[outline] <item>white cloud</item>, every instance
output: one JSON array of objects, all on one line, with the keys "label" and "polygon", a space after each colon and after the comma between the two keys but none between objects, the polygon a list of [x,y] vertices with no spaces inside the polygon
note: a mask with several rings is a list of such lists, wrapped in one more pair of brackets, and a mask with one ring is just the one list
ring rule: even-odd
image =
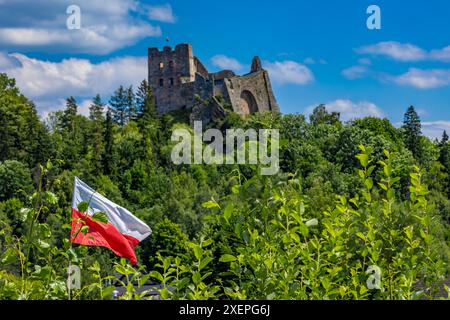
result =
[{"label": "white cloud", "polygon": [[414,45],[410,44],[404,44],[393,41],[388,42],[381,42],[377,44],[373,45],[365,46],[357,49],[357,52],[363,54],[382,55],[390,57],[396,60],[403,61],[417,61],[425,59],[426,55],[427,55],[426,51]]},{"label": "white cloud", "polygon": [[353,79],[357,79],[365,77],[369,73],[369,69],[365,66],[360,65],[356,65],[349,68],[345,69],[342,71],[342,75],[347,78],[353,80]]},{"label": "white cloud", "polygon": [[271,62],[265,61],[263,64],[265,68],[269,73],[271,80],[275,83],[282,84],[293,84],[304,85],[310,83],[314,81],[314,76],[311,70],[306,66],[293,61],[281,61]]},{"label": "white cloud", "polygon": [[89,109],[92,103],[92,99],[86,99],[78,103],[78,113],[85,116],[89,116],[90,112],[90,110]]},{"label": "white cloud", "polygon": [[[314,81],[314,76],[311,70],[305,65],[292,61],[277,61],[273,62],[267,61],[263,61],[263,67],[269,72],[270,78],[273,82],[281,85],[288,84],[293,84],[302,85],[310,83]],[[231,70],[237,72],[247,67],[235,59],[224,55],[216,55],[211,60],[214,66],[224,69]]]},{"label": "white cloud", "polygon": [[[443,87],[450,85],[450,69],[429,69],[409,68],[407,72],[398,75],[382,72],[372,71],[369,67],[372,62],[368,59],[364,58],[358,60],[358,65],[346,69],[342,71],[342,75],[349,79],[355,79],[369,76],[383,82],[392,83],[399,85],[413,87],[419,89],[431,89]],[[405,62],[428,61],[433,61],[450,62],[450,46],[440,49],[434,49],[429,52],[417,46],[410,44],[405,44],[393,41],[381,42],[377,44],[363,47],[356,49],[358,53],[364,54],[381,55],[389,57],[395,60]]]},{"label": "white cloud", "polygon": [[42,50],[44,47],[46,52],[67,52],[74,53],[107,54],[116,50],[133,44],[147,37],[156,37],[161,35],[161,30],[159,26],[154,26],[141,17],[145,12],[145,8],[140,5],[138,1],[132,0],[110,0],[106,1],[78,0],[77,4],[81,10],[81,30],[68,30],[66,26],[67,15],[66,10],[69,3],[58,0],[47,0],[33,1],[15,0],[17,1],[0,2],[0,49],[6,49],[10,51],[26,49],[27,50]]},{"label": "white cloud", "polygon": [[449,46],[442,49],[436,49],[431,51],[430,54],[431,58],[434,60],[436,60],[446,62],[450,62],[450,46]]},{"label": "white cloud", "polygon": [[424,61],[428,60],[433,61],[450,62],[450,46],[440,49],[433,49],[429,51],[412,44],[407,44],[394,41],[389,41],[387,42],[380,42],[376,44],[361,47],[356,49],[356,52],[362,54],[370,54],[375,56],[379,55],[388,57],[395,60],[405,62],[411,62]]},{"label": "white cloud", "polygon": [[374,71],[366,65],[359,64],[343,70],[341,74],[348,79],[352,80],[367,77],[371,77],[385,83],[394,83],[398,85],[412,87],[425,90],[428,89],[433,89],[443,87],[450,85],[450,69],[427,69],[409,68],[407,72],[399,75],[395,75],[387,73]]},{"label": "white cloud", "polygon": [[215,55],[211,60],[214,66],[218,67],[225,70],[231,70],[236,72],[242,70],[244,66],[237,60],[233,58],[231,58],[225,55]]},{"label": "white cloud", "polygon": [[[348,99],[336,99],[338,100],[331,101],[325,104],[328,112],[340,112],[341,120],[346,121],[358,118],[362,118],[370,116],[380,118],[384,117],[384,113],[376,104],[366,101],[354,102]],[[319,104],[317,104],[307,108],[305,112],[307,114],[311,114],[315,108]]]},{"label": "white cloud", "polygon": [[372,63],[370,59],[364,58],[362,58],[358,60],[358,65],[353,66],[343,70],[341,74],[348,79],[352,80],[362,78],[372,74],[372,72],[369,68],[369,67]]},{"label": "white cloud", "polygon": [[149,6],[147,7],[148,13],[149,18],[152,20],[161,21],[159,22],[173,23],[176,21],[176,17],[174,16],[173,11],[171,5],[167,4],[166,5],[156,6]]},{"label": "white cloud", "polygon": [[406,86],[410,86],[421,89],[431,89],[446,86],[450,84],[450,69],[436,69],[426,70],[414,68],[410,68],[408,72],[405,73],[398,76],[386,76],[386,79],[392,81],[397,84]]},{"label": "white cloud", "polygon": [[65,44],[69,43],[71,38],[68,33],[62,33],[56,30],[39,29],[27,28],[0,28],[0,42],[3,43],[13,45],[22,45],[39,46],[48,45],[53,43],[58,44]]},{"label": "white cloud", "polygon": [[11,56],[5,53],[1,52],[0,53],[0,70],[5,70],[11,68],[18,67],[20,66],[20,62],[18,60]]},{"label": "white cloud", "polygon": [[423,122],[422,123],[422,131],[424,135],[432,139],[436,138],[440,140],[442,138],[443,132],[443,131],[447,131],[447,133],[450,133],[450,121],[442,120],[443,121]]},{"label": "white cloud", "polygon": [[424,50],[414,45],[410,44],[405,44],[393,41],[387,42],[382,42],[372,45],[366,46],[356,49],[357,53],[363,54],[380,55],[387,56],[395,60],[407,62],[408,61],[417,61],[424,60],[427,56],[427,52]]},{"label": "white cloud", "polygon": [[119,85],[136,86],[147,77],[146,57],[126,57],[116,58],[95,64],[85,59],[65,59],[59,62],[52,62],[33,59],[21,54],[8,55],[14,62],[2,67],[1,58],[5,54],[0,54],[0,72],[4,72],[15,79],[19,88],[26,96],[35,101],[40,112],[57,109],[61,106],[60,100],[70,96],[75,96],[83,98],[93,98],[97,93],[108,98]]}]

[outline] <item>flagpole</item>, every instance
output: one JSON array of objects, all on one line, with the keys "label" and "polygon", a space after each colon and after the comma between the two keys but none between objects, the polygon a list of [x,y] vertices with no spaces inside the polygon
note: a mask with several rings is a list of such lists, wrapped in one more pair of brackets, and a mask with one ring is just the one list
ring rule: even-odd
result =
[{"label": "flagpole", "polygon": [[68,275],[69,279],[68,284],[68,299],[70,302],[71,298],[71,279],[72,281],[70,273],[71,271],[71,259],[69,256],[69,270]]},{"label": "flagpole", "polygon": [[[71,292],[73,280],[71,276],[72,269],[71,258],[72,260],[71,253],[68,256],[69,257],[68,266],[68,279],[67,283],[68,289],[68,300],[71,301],[72,295],[71,297]],[[72,240],[72,231],[71,229],[69,236],[69,248],[70,252],[72,252],[72,245],[73,247]],[[75,175],[73,185],[73,190],[75,190],[76,180],[77,177]],[[73,216],[72,218],[72,213],[69,214],[69,219],[72,226],[72,222]],[[76,194],[73,194],[73,198],[75,195]]]}]

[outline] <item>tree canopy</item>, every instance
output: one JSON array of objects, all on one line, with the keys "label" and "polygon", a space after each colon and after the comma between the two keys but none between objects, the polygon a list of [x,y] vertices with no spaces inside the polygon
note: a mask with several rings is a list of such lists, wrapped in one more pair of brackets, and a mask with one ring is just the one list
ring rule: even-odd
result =
[{"label": "tree canopy", "polygon": [[[420,119],[413,107],[407,109],[403,128],[395,128],[388,120],[369,117],[342,123],[338,113],[329,113],[324,104],[316,108],[308,121],[303,115],[261,113],[241,117],[227,110],[227,117],[222,122],[209,125],[225,133],[230,128],[254,129],[275,128],[280,130],[280,172],[273,176],[261,176],[260,165],[174,165],[170,158],[173,145],[171,137],[174,128],[192,129],[182,113],[157,114],[153,93],[145,80],[136,90],[122,86],[117,89],[106,107],[100,95],[94,96],[88,117],[79,114],[76,98],[68,97],[64,110],[51,113],[45,121],[40,119],[32,102],[22,95],[12,79],[0,73],[0,275],[0,299],[66,299],[68,294],[65,285],[68,261],[83,268],[84,289],[73,293],[72,299],[110,299],[113,288],[104,286],[105,279],[115,273],[133,275],[138,280],[150,278],[175,289],[171,291],[163,286],[159,295],[164,299],[414,299],[442,297],[443,281],[449,278],[450,200],[450,146],[447,133],[437,142],[422,135]],[[71,200],[74,176],[78,176],[102,194],[129,210],[153,229],[154,234],[136,248],[142,266],[133,267],[103,248],[72,246],[69,242]],[[375,266],[383,272],[379,289],[367,286],[368,269]],[[144,298],[131,288],[123,298],[133,299]]]}]

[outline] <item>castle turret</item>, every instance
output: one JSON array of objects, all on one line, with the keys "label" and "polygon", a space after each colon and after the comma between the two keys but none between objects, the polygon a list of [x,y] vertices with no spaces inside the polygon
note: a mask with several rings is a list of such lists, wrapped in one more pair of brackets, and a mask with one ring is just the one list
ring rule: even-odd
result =
[{"label": "castle turret", "polygon": [[165,112],[182,108],[186,104],[181,97],[181,85],[195,81],[195,68],[193,51],[191,44],[179,44],[174,50],[169,46],[164,47],[162,51],[157,48],[150,48],[148,60],[148,81],[154,93],[159,112]]},{"label": "castle turret", "polygon": [[257,56],[255,56],[252,61],[251,71],[252,73],[257,72],[262,70],[262,66],[260,58]]}]

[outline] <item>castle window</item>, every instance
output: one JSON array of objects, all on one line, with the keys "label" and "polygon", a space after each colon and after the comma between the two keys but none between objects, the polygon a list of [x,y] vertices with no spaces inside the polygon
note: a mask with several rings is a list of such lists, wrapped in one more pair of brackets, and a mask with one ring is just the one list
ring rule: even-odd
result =
[{"label": "castle window", "polygon": [[174,84],[174,79],[172,78],[170,78],[170,85],[173,86]]},{"label": "castle window", "polygon": [[163,79],[159,79],[159,86],[162,87],[164,86],[164,80]]},{"label": "castle window", "polygon": [[164,63],[162,62],[160,62],[159,65],[160,70],[162,70],[164,67]]}]

